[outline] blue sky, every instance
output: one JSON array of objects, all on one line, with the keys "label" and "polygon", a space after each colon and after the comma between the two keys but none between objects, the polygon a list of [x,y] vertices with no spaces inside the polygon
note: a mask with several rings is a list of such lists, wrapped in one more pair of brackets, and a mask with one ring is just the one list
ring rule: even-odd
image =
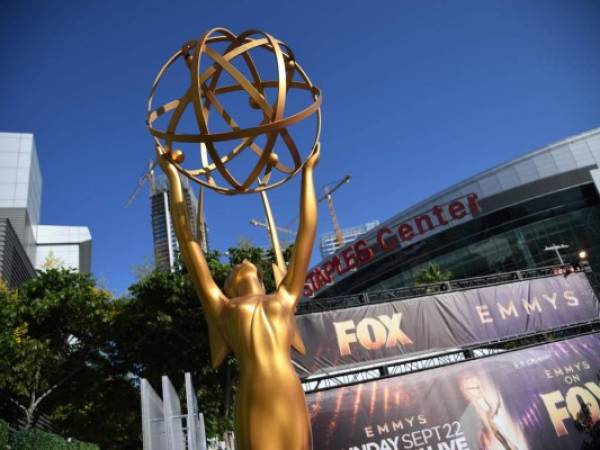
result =
[{"label": "blue sky", "polygon": [[[131,269],[152,257],[149,203],[146,190],[129,210],[122,208],[153,152],[152,142],[145,127],[145,105],[151,82],[164,61],[185,41],[199,37],[206,29],[221,25],[237,32],[250,28],[263,29],[290,44],[298,60],[323,92],[322,160],[318,168],[317,187],[352,173],[352,181],[334,198],[341,226],[352,226],[375,219],[383,220],[429,195],[487,168],[568,136],[600,125],[600,1],[553,1],[331,1],[327,2],[205,1],[44,1],[4,0],[0,14],[0,131],[34,132],[43,175],[42,223],[89,226],[93,236],[93,272],[113,292],[122,293],[135,278]],[[266,246],[266,234],[248,224],[250,218],[263,218],[258,197],[225,198],[210,193],[206,210],[212,248],[225,250],[242,236]],[[298,178],[271,195],[278,224],[286,225],[297,213]],[[332,226],[324,204],[320,210],[319,233],[330,231]]]}]

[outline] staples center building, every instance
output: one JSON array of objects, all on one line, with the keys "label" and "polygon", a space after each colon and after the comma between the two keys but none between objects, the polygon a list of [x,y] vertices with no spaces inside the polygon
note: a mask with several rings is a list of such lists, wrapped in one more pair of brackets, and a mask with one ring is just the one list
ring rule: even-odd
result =
[{"label": "staples center building", "polygon": [[600,267],[600,127],[556,143],[484,172],[451,187],[401,212],[340,250],[311,269],[305,282],[305,296],[310,297],[326,297],[412,285],[416,276],[431,262],[438,264],[442,270],[450,271],[453,279],[555,264],[559,262],[555,252],[545,250],[546,245],[567,244],[570,248],[560,251],[566,262],[576,262],[580,250],[585,250],[594,269]]}]

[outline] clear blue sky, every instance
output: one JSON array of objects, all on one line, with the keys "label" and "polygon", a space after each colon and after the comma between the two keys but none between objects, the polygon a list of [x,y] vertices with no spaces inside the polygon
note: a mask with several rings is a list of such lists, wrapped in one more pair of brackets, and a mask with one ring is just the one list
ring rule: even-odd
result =
[{"label": "clear blue sky", "polygon": [[[600,1],[528,1],[306,1],[302,2],[226,1],[45,1],[3,0],[0,11],[0,131],[34,132],[43,174],[42,223],[89,226],[93,236],[93,271],[113,292],[122,293],[135,278],[131,269],[152,256],[149,204],[146,190],[129,210],[122,208],[152,154],[151,140],[145,128],[145,104],[151,82],[164,60],[186,40],[197,38],[206,29],[221,25],[238,33],[249,28],[264,29],[292,46],[297,58],[324,94],[324,123],[322,161],[318,169],[318,186],[351,172],[353,181],[334,198],[342,226],[351,226],[375,219],[383,220],[427,196],[480,171],[557,140],[600,125]],[[242,236],[266,246],[266,234],[248,224],[250,217],[262,218],[258,197],[226,198],[209,194],[206,211],[212,247],[225,250]],[[285,224],[296,215],[298,179],[272,195],[278,223]],[[320,233],[332,228],[324,205],[320,211]]]}]

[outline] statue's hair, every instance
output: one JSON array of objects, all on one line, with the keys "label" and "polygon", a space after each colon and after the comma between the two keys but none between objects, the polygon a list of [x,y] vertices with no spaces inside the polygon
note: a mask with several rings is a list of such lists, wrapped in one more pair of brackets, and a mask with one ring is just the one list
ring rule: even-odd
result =
[{"label": "statue's hair", "polygon": [[[239,274],[243,263],[239,263],[234,266],[224,282],[224,292],[227,297],[232,298],[237,297],[236,287],[239,281]],[[245,260],[243,261],[249,262],[255,266],[257,270],[257,275],[260,283],[263,283],[262,276],[258,267],[249,261]]]},{"label": "statue's hair", "polygon": [[238,274],[242,264],[238,264],[233,267],[231,271],[227,277],[224,284],[224,292],[227,297],[232,298],[237,296],[235,291],[235,287],[237,283]]}]

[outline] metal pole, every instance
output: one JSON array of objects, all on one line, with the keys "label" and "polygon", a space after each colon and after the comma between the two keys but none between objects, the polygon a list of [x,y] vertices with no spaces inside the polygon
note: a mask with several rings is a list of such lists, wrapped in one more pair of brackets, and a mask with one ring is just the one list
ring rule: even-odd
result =
[{"label": "metal pole", "polygon": [[280,245],[276,227],[272,213],[270,205],[266,192],[264,190],[260,192],[261,198],[263,202],[268,229],[271,239],[272,247],[274,251],[276,260],[276,264],[282,275],[286,274],[287,270]]},{"label": "metal pole", "polygon": [[207,229],[205,220],[204,207],[204,197],[205,191],[203,186],[201,186],[199,192],[198,200],[197,205],[197,209],[196,238],[197,242],[199,242],[203,250],[206,254],[209,250],[208,242]]},{"label": "metal pole", "polygon": [[561,265],[564,265],[564,261],[557,247],[555,245],[554,249],[557,256]]},{"label": "metal pole", "polygon": [[563,244],[556,244],[554,243],[550,246],[546,246],[544,250],[547,251],[554,251],[558,259],[559,259],[560,265],[564,265],[564,261],[559,251],[561,249],[565,249],[569,248],[569,245]]}]

